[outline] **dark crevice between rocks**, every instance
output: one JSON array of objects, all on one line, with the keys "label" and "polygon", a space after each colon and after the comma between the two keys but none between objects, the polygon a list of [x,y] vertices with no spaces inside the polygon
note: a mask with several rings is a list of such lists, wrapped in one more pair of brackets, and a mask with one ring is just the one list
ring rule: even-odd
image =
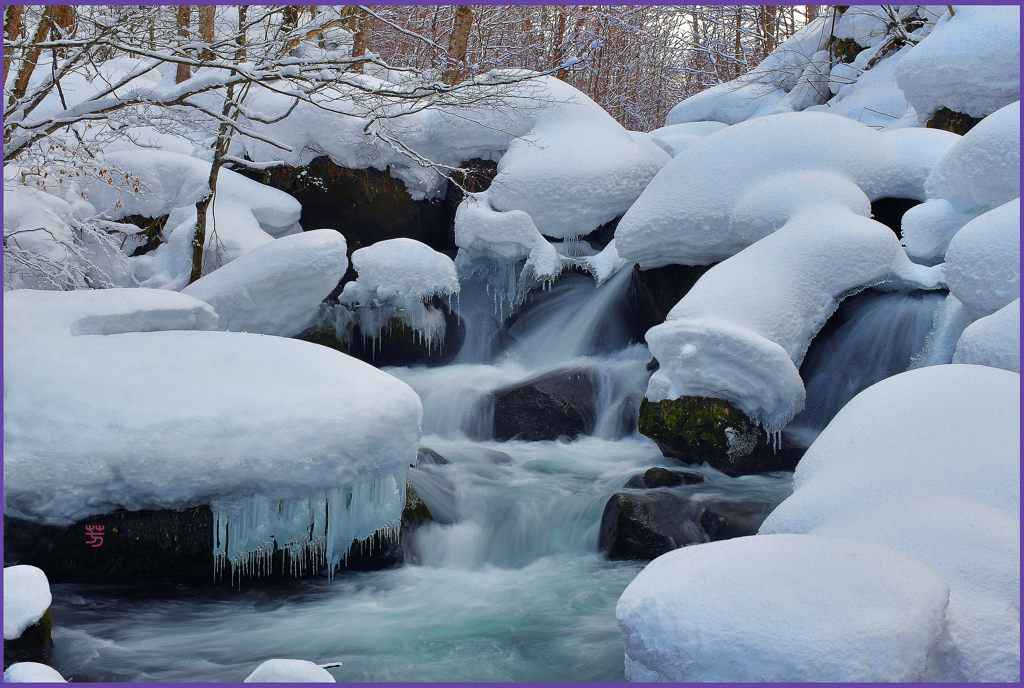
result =
[{"label": "dark crevice between rocks", "polygon": [[47,610],[39,621],[27,627],[17,639],[3,640],[3,652],[4,656],[3,665],[4,671],[13,664],[21,662],[32,662],[49,665],[51,659],[53,647],[52,634],[52,623],[49,610]]},{"label": "dark crevice between rocks", "polygon": [[668,313],[689,291],[706,272],[715,265],[694,266],[672,265],[644,270],[634,267],[634,290],[635,307],[652,326],[664,322]]},{"label": "dark crevice between rocks", "polygon": [[871,204],[871,218],[893,230],[897,237],[902,239],[902,218],[908,210],[922,203],[912,199],[886,197],[875,200]]},{"label": "dark crevice between rocks", "polygon": [[926,123],[926,127],[940,129],[961,135],[965,135],[984,118],[978,118],[943,107],[936,111],[930,120]]}]

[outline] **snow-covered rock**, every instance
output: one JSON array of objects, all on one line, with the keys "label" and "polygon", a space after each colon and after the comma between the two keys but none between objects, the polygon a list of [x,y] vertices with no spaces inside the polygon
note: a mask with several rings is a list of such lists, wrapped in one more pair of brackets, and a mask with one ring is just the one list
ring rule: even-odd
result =
[{"label": "snow-covered rock", "polygon": [[811,531],[809,535],[871,541],[896,549],[919,560],[941,575],[950,586],[949,606],[946,611],[947,630],[952,647],[940,648],[943,656],[934,660],[929,680],[961,682],[1018,682],[1020,671],[1020,524],[1018,519],[978,502],[930,495],[877,502],[839,515]]},{"label": "snow-covered rock", "polygon": [[823,113],[792,113],[750,120],[715,133],[694,143],[668,163],[621,219],[615,235],[619,255],[646,268],[672,264],[705,264],[723,260],[782,226],[787,218],[807,205],[830,200],[842,201],[858,214],[869,215],[869,201],[888,196],[924,200],[924,182],[933,165],[957,137],[936,130],[880,133],[849,119]]},{"label": "snow-covered rock", "polygon": [[[236,516],[254,515],[250,522],[235,521],[230,546],[222,553],[235,564],[268,543],[258,514],[302,514],[306,521],[275,525],[310,535],[312,514],[330,514],[330,532],[320,534],[329,561],[336,564],[353,540],[396,525],[404,503],[405,471],[414,459],[422,410],[417,394],[403,382],[334,350],[294,340],[243,333],[178,330],[77,336],[54,325],[42,328],[32,322],[62,309],[62,301],[80,294],[14,292],[4,298],[4,439],[5,505],[28,517],[73,520],[118,509],[165,509],[207,503],[213,506],[219,529],[227,527]],[[153,298],[162,311],[169,293],[147,290],[124,290],[137,299]],[[116,289],[88,293],[89,299],[124,298]],[[208,315],[210,307],[182,294],[173,294],[183,305],[186,301]],[[94,302],[88,302],[75,322],[85,321]],[[141,319],[155,327],[164,316]],[[169,326],[180,326],[182,318],[176,315]]]},{"label": "snow-covered rock", "polygon": [[979,216],[960,229],[952,239],[945,253],[944,272],[951,294],[955,295],[974,318],[991,314],[1020,296],[1020,202],[1018,198]]},{"label": "snow-covered rock", "polygon": [[918,113],[922,124],[937,110],[943,107],[975,117],[984,117],[1020,98],[1020,10],[1018,6],[980,6],[956,5],[952,16],[947,13],[937,21],[930,34],[911,50],[896,68],[897,83]]},{"label": "snow-covered rock", "polygon": [[800,460],[794,476],[794,492],[771,513],[762,525],[759,533],[804,533],[844,512],[881,500],[922,496],[951,497],[977,501],[1019,518],[1020,484],[1020,374],[985,366],[969,365],[939,365],[912,370],[881,381],[858,394],[838,413]]},{"label": "snow-covered rock", "polygon": [[47,665],[33,662],[22,662],[13,664],[4,671],[3,678],[4,682],[27,682],[56,683],[67,682],[57,671]]},{"label": "snow-covered rock", "polygon": [[703,121],[701,122],[686,122],[662,127],[651,131],[649,135],[652,140],[663,148],[670,156],[674,157],[700,139],[726,127],[726,123],[711,121]]},{"label": "snow-covered rock", "polygon": [[302,659],[266,659],[243,683],[337,683],[331,673],[310,661]]},{"label": "snow-covered rock", "polygon": [[336,682],[332,675],[325,669],[309,661],[292,659],[272,659],[264,662],[247,677],[244,682],[298,683],[313,682]]},{"label": "snow-covered rock", "polygon": [[942,634],[949,587],[939,574],[910,556],[875,543],[801,535],[747,536],[681,548],[655,559],[629,584],[617,603],[616,614],[625,644],[627,679],[682,682],[772,682],[911,681],[923,678],[928,655]]},{"label": "snow-covered rock", "polygon": [[991,366],[1019,373],[1020,369],[1020,299],[1018,298],[991,315],[980,318],[965,329],[959,339],[952,357],[952,363],[959,363]]},{"label": "snow-covered rock", "polygon": [[319,304],[338,284],[348,268],[345,239],[341,233],[326,228],[289,236],[266,243],[185,287],[181,292],[212,305],[219,316],[219,329],[292,337],[304,331],[316,315]]},{"label": "snow-covered rock", "polygon": [[27,628],[41,619],[49,607],[52,600],[48,581],[44,572],[33,566],[19,565],[4,568],[3,584],[4,600],[3,608],[5,641],[17,639]]}]

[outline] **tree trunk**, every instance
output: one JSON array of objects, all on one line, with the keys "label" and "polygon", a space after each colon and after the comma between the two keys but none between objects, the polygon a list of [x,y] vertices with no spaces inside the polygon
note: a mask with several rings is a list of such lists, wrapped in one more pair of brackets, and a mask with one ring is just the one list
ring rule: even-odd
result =
[{"label": "tree trunk", "polygon": [[[22,21],[22,16],[24,7],[20,5],[8,5],[5,9],[4,38],[5,42],[16,40],[21,37],[23,32]],[[8,52],[5,44],[3,73],[5,82],[8,74],[13,53]]]},{"label": "tree trunk", "polygon": [[[208,180],[209,194],[196,204],[196,229],[192,244],[192,263],[189,280],[189,285],[202,277],[203,270],[204,248],[206,240],[206,223],[207,211],[214,199],[219,172],[230,143],[232,131],[225,122],[219,126],[217,140]],[[233,107],[233,86],[229,85],[222,114],[226,119],[230,114]]]},{"label": "tree trunk", "polygon": [[247,9],[247,5],[238,5],[238,28],[237,43],[239,47],[236,52],[236,62],[243,62],[246,58],[246,35],[245,30]]},{"label": "tree trunk", "polygon": [[[208,46],[212,45],[215,39],[214,25],[215,15],[215,6],[209,5],[198,6],[198,25],[200,38]],[[206,60],[212,60],[214,56],[213,51],[209,48],[205,48],[201,54],[201,59]]]},{"label": "tree trunk", "polygon": [[41,49],[39,45],[46,37],[50,30],[52,23],[51,19],[54,6],[47,6],[44,10],[32,42],[32,45],[25,58],[25,62],[21,65],[11,93],[9,104],[25,96],[30,79],[40,55]]},{"label": "tree trunk", "polygon": [[[188,42],[190,33],[190,5],[180,5],[177,7],[176,18],[177,32],[183,43]],[[188,65],[179,63],[177,66],[176,77],[176,83],[182,83],[190,78],[190,68]]]},{"label": "tree trunk", "polygon": [[460,64],[465,62],[473,18],[472,6],[466,5],[459,5],[456,10],[452,32],[449,42],[448,51],[451,62],[445,76],[445,83],[452,84],[456,83],[462,75],[463,71]]}]

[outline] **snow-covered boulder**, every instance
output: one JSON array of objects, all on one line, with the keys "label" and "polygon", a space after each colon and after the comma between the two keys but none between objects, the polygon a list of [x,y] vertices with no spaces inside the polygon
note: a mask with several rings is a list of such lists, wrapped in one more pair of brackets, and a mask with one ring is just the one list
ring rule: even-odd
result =
[{"label": "snow-covered boulder", "polygon": [[940,656],[933,659],[928,680],[963,682],[1018,682],[1020,673],[1020,524],[1018,519],[978,502],[931,495],[878,502],[841,514],[811,531],[809,535],[871,541],[896,549],[919,560],[941,575],[949,583],[950,595],[946,616],[949,647],[940,647]]},{"label": "snow-covered boulder", "polygon": [[843,512],[881,500],[931,495],[974,500],[1019,518],[1020,486],[1020,374],[978,365],[939,365],[912,370],[881,381],[858,394],[834,418],[807,451],[796,468],[793,493],[763,523],[759,533],[805,533]]},{"label": "snow-covered boulder", "polygon": [[844,202],[855,214],[870,215],[869,201],[889,196],[924,200],[924,180],[943,151],[956,140],[949,133],[930,130],[907,136],[902,132],[880,133],[851,120],[823,113],[792,113],[749,120],[702,138],[674,158],[649,185],[620,221],[615,236],[619,256],[648,268],[671,264],[696,265],[721,261],[782,226],[788,218],[806,206],[830,200]]},{"label": "snow-covered boulder", "polygon": [[46,612],[52,600],[48,581],[44,572],[33,566],[20,565],[4,568],[3,584],[4,600],[3,608],[4,624],[4,641],[10,641],[19,638],[26,628],[38,622]]},{"label": "snow-covered boulder", "polygon": [[726,127],[726,123],[711,121],[703,121],[701,122],[686,122],[662,127],[651,131],[649,135],[652,140],[663,148],[670,156],[674,157],[700,139]]},{"label": "snow-covered boulder", "polygon": [[180,292],[210,304],[218,312],[220,329],[292,337],[304,331],[316,315],[319,304],[338,284],[348,268],[345,238],[337,231],[326,229],[305,232],[268,242],[187,286]]},{"label": "snow-covered boulder", "polygon": [[1020,299],[1018,298],[991,315],[980,318],[965,329],[957,343],[952,358],[952,363],[959,363],[991,366],[1019,373],[1020,369]]},{"label": "snow-covered boulder", "polygon": [[33,662],[22,662],[13,664],[4,671],[3,678],[4,682],[25,682],[56,683],[67,682],[59,673],[51,667],[44,664]]},{"label": "snow-covered boulder", "polygon": [[[936,275],[910,263],[890,229],[841,206],[824,203],[804,209],[777,231],[710,269],[669,313],[665,322],[645,334],[651,352],[661,365],[648,382],[647,400],[713,396],[728,400],[770,432],[778,431],[803,408],[805,392],[798,368],[813,337],[849,291],[895,278],[918,279],[918,285],[934,289]],[[857,188],[836,183],[834,197],[845,190],[853,205],[864,198]]]},{"label": "snow-covered boulder", "polygon": [[708,682],[786,682],[911,681],[923,678],[928,655],[943,632],[949,587],[940,575],[913,557],[875,543],[801,535],[745,537],[681,548],[659,557],[641,571],[619,598],[616,613],[626,650],[626,676],[631,681]]},{"label": "snow-covered boulder", "polygon": [[1020,202],[1018,198],[979,216],[960,229],[952,239],[945,253],[944,273],[951,293],[957,297],[972,316],[981,317],[991,314],[1020,296]]},{"label": "snow-covered boulder", "polygon": [[243,682],[297,683],[316,682],[336,682],[333,676],[325,669],[309,661],[292,659],[273,659],[262,662]]},{"label": "snow-covered boulder", "polygon": [[934,112],[943,107],[975,117],[985,117],[1011,102],[1019,100],[1020,85],[1020,10],[1018,6],[981,6],[958,5],[953,8],[953,14],[946,13],[936,23],[930,34],[912,49],[896,68],[897,83],[919,115],[921,124],[929,120]]},{"label": "snow-covered boulder", "polygon": [[[53,327],[43,334],[32,322],[73,294],[57,293],[33,294],[35,309],[19,306],[19,291],[4,298],[4,451],[5,505],[28,517],[71,521],[115,510],[170,509],[210,503],[220,530],[234,523],[225,556],[235,563],[267,544],[267,521],[301,513],[306,520],[276,523],[278,544],[287,543],[283,530],[300,532],[311,543],[311,517],[321,526],[329,510],[331,531],[318,535],[326,541],[328,562],[337,563],[355,537],[362,538],[397,524],[404,504],[405,472],[415,456],[422,410],[417,394],[403,382],[336,351],[296,340],[243,333],[178,330],[76,336]],[[121,297],[114,289],[91,294],[96,299]],[[158,291],[131,290],[161,299],[168,295]]]}]

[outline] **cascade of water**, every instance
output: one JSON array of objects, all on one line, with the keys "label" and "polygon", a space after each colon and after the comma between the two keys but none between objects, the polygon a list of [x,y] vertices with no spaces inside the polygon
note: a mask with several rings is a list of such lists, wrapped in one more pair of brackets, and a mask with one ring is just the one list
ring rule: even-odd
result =
[{"label": "cascade of water", "polygon": [[913,355],[922,349],[934,315],[943,300],[943,294],[934,292],[882,293],[868,290],[847,298],[811,344],[800,369],[807,393],[805,407],[786,428],[787,435],[800,442],[812,441],[846,403],[862,390],[879,381],[909,369]]}]

